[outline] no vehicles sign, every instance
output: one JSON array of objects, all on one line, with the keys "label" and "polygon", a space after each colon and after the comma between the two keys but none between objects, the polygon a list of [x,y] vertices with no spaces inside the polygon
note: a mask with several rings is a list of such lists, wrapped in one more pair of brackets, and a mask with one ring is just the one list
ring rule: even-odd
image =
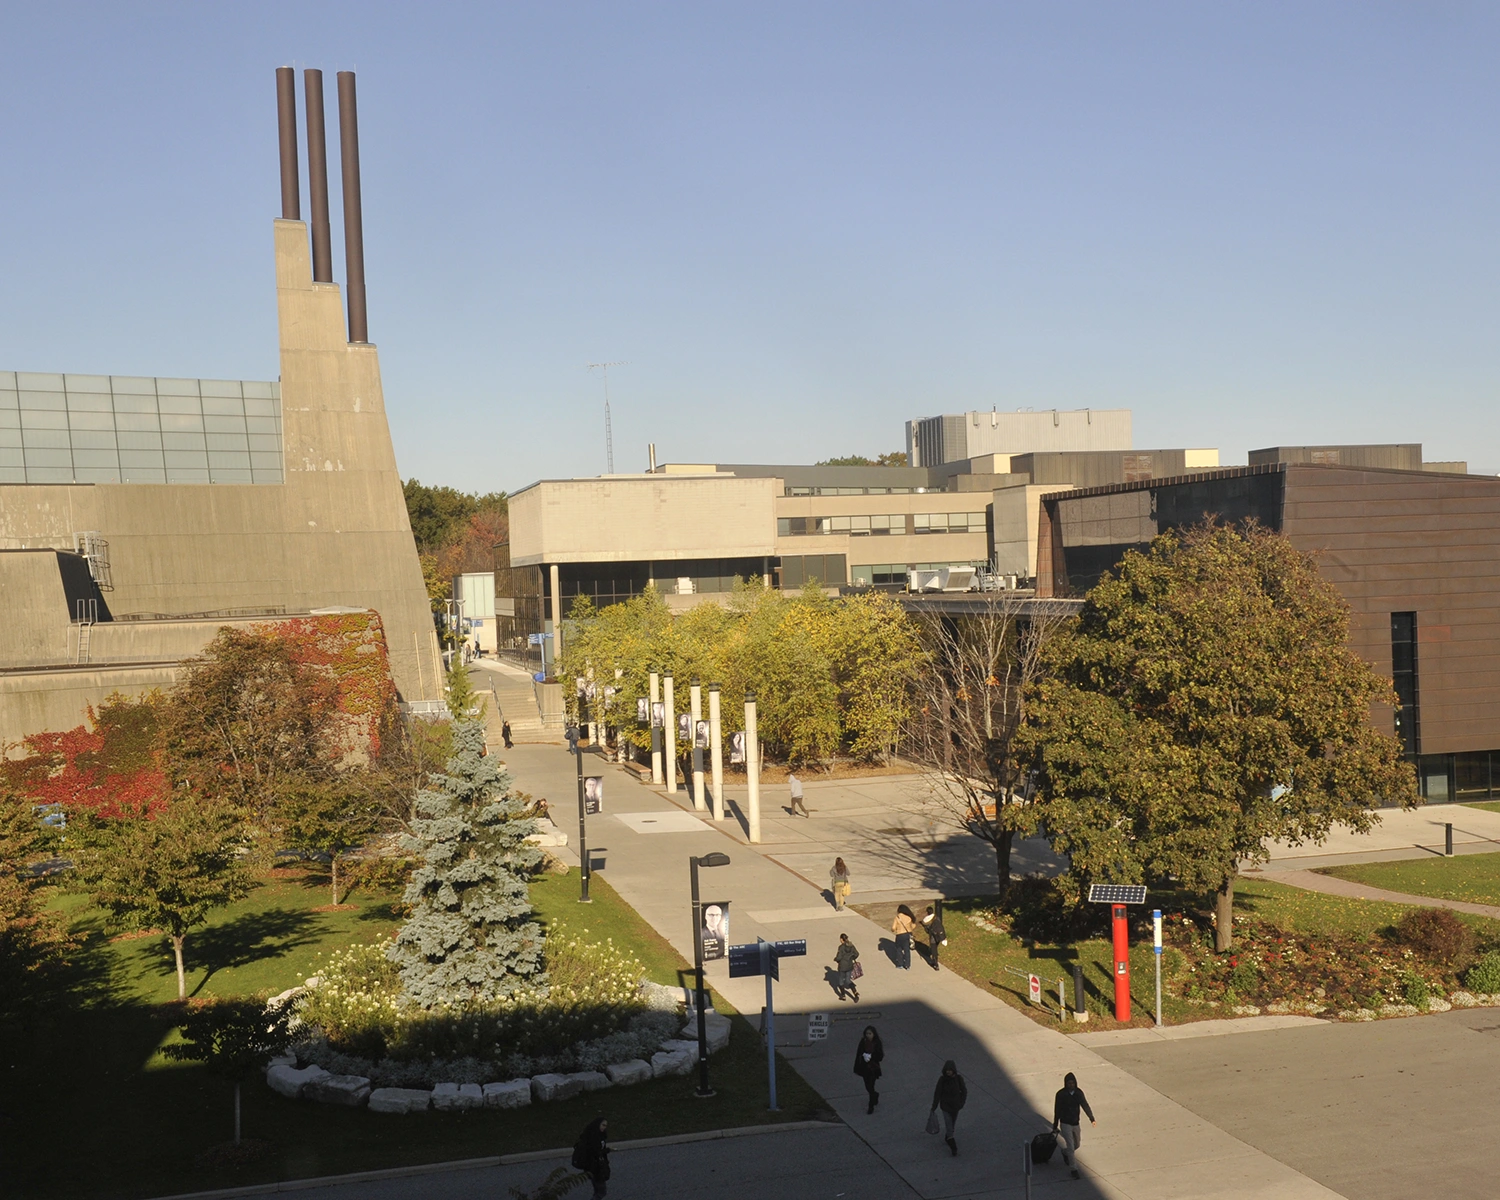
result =
[{"label": "no vehicles sign", "polygon": [[827,1012],[809,1014],[808,1021],[808,1030],[807,1037],[809,1042],[819,1041],[827,1039],[830,1023],[830,1018]]},{"label": "no vehicles sign", "polygon": [[1029,999],[1032,1004],[1040,1006],[1042,1002],[1042,991],[1041,980],[1035,973],[1029,976]]}]

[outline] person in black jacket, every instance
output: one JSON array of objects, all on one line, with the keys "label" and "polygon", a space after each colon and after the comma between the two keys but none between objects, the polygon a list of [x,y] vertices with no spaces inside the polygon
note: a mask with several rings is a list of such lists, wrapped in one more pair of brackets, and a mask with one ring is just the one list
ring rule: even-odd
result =
[{"label": "person in black jacket", "polygon": [[585,1127],[573,1152],[572,1165],[589,1176],[593,1184],[593,1199],[600,1200],[607,1195],[607,1182],[610,1177],[607,1140],[607,1120],[600,1116]]},{"label": "person in black jacket", "polygon": [[941,911],[941,900],[934,905],[928,906],[921,922],[928,939],[929,963],[935,971],[939,969],[939,948],[947,942]]},{"label": "person in black jacket", "polygon": [[933,1116],[939,1108],[943,1111],[945,1140],[953,1156],[958,1155],[954,1132],[958,1114],[967,1101],[967,1090],[965,1081],[957,1071],[955,1060],[946,1060],[933,1094]]},{"label": "person in black jacket", "polygon": [[882,1074],[883,1046],[876,1028],[872,1025],[866,1027],[862,1038],[857,1047],[852,1071],[863,1078],[868,1097],[867,1113],[873,1113],[880,1096],[874,1086]]},{"label": "person in black jacket", "polygon": [[1054,1109],[1053,1131],[1060,1132],[1060,1142],[1065,1163],[1069,1166],[1073,1178],[1080,1178],[1074,1157],[1081,1141],[1081,1124],[1080,1111],[1087,1114],[1092,1126],[1097,1123],[1086,1098],[1077,1085],[1076,1076],[1071,1072],[1065,1075],[1064,1087],[1056,1093]]}]

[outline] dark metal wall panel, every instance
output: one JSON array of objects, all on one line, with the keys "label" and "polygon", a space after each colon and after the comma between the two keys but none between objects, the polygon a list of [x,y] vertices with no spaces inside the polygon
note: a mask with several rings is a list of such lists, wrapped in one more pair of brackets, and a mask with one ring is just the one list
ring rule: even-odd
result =
[{"label": "dark metal wall panel", "polygon": [[[1322,574],[1338,586],[1355,611],[1350,638],[1353,648],[1385,674],[1391,670],[1390,612],[1417,612],[1423,754],[1436,754],[1500,748],[1500,479],[1293,464],[1287,467],[1284,531],[1299,548],[1317,555]],[[1392,728],[1388,711],[1382,714],[1384,728]]]}]

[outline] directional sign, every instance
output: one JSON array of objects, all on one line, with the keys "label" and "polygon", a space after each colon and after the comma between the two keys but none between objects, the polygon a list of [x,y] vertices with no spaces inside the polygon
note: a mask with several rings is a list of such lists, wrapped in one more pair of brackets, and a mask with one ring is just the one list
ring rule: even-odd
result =
[{"label": "directional sign", "polygon": [[1146,885],[1090,884],[1088,902],[1114,904],[1144,904],[1146,896]]},{"label": "directional sign", "polygon": [[[731,945],[728,950],[729,974],[731,978],[740,977],[759,976],[763,974],[761,947],[760,942],[740,945]],[[779,978],[775,953],[770,956],[770,971],[773,978]]]},{"label": "directional sign", "polygon": [[778,957],[788,957],[807,956],[807,943],[805,939],[781,940],[773,943],[773,953]]},{"label": "directional sign", "polygon": [[808,1022],[808,1042],[827,1040],[830,1024],[830,1015],[824,1012],[809,1013]]}]

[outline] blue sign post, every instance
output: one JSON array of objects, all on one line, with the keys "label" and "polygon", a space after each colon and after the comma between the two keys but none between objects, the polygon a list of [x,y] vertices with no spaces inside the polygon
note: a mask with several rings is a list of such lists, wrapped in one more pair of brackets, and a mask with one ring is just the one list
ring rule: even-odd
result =
[{"label": "blue sign post", "polygon": [[777,941],[773,943],[758,938],[757,943],[728,947],[729,977],[745,977],[763,975],[766,981],[766,1031],[769,1090],[769,1111],[778,1111],[776,1087],[774,1006],[772,980],[779,978],[779,958],[805,956],[807,952],[805,939]]}]

